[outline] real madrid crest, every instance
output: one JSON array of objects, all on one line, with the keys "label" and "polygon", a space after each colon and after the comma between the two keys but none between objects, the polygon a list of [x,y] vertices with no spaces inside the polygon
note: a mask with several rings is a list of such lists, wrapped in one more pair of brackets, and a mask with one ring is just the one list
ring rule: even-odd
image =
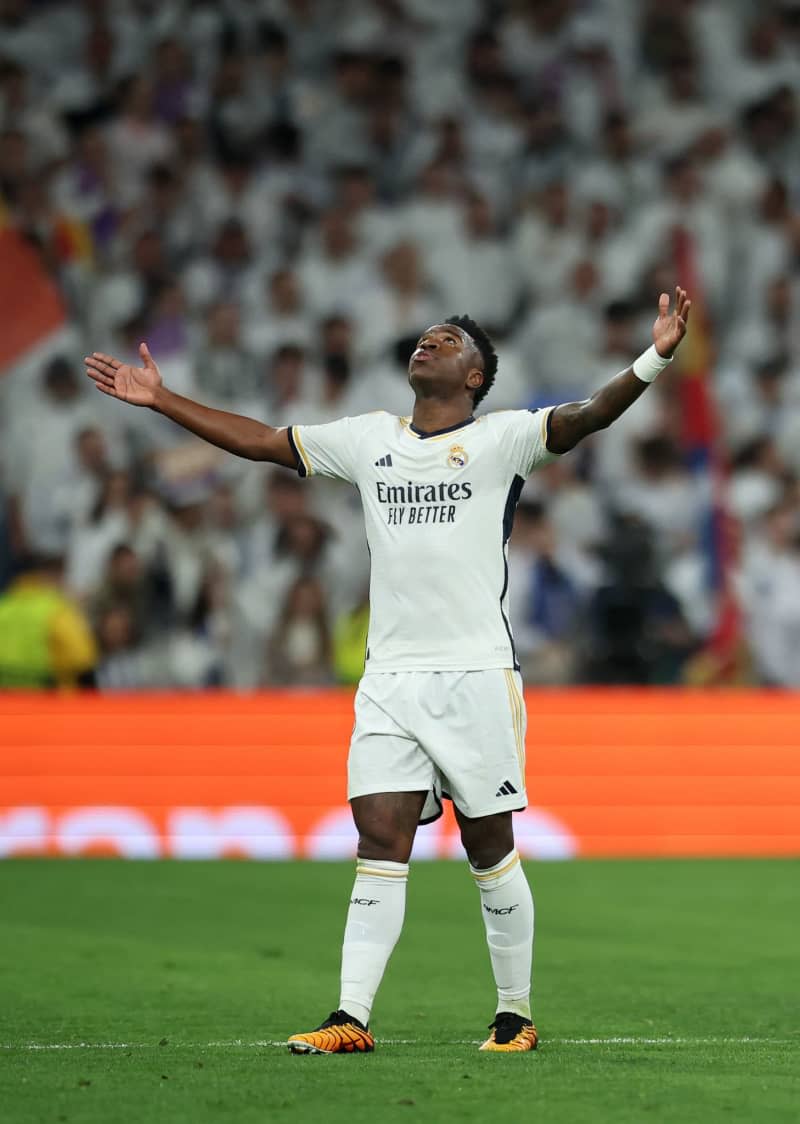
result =
[{"label": "real madrid crest", "polygon": [[447,459],[448,466],[454,469],[459,469],[465,467],[468,462],[468,456],[462,445],[454,445],[450,447]]}]

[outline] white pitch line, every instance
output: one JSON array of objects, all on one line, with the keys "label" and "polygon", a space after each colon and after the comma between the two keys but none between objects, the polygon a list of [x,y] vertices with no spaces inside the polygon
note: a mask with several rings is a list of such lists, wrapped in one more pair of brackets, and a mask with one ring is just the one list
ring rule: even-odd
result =
[{"label": "white pitch line", "polygon": [[[610,1037],[564,1038],[547,1038],[543,1045],[562,1046],[626,1045],[643,1046],[758,1045],[800,1045],[800,1038],[744,1037],[657,1037],[614,1036]],[[43,1043],[0,1043],[0,1050],[56,1051],[61,1050],[131,1050],[167,1048],[196,1049],[216,1049],[286,1047],[286,1040],[269,1040],[257,1041],[230,1040],[205,1042],[167,1042],[164,1048],[154,1042],[116,1043],[111,1042]],[[423,1044],[418,1040],[378,1039],[376,1044],[389,1046],[416,1045]],[[450,1046],[480,1046],[480,1040],[451,1040],[439,1044]]]}]

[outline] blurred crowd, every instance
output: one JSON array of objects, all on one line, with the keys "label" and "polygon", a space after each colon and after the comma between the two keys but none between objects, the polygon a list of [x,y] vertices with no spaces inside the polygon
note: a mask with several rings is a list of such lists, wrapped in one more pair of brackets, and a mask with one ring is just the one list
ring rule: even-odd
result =
[{"label": "blurred crowd", "polygon": [[[737,680],[800,686],[800,0],[178,0],[0,0],[0,226],[22,233],[61,295],[69,321],[54,347],[0,377],[0,684],[89,682],[104,690],[353,682],[361,671],[368,615],[368,556],[353,489],[230,458],[155,415],[95,394],[80,357],[95,349],[132,360],[145,339],[171,389],[276,424],[319,422],[380,408],[406,416],[412,409],[406,371],[411,342],[423,328],[455,313],[469,313],[493,334],[501,362],[486,410],[582,399],[647,347],[659,292],[681,283],[696,297],[692,329],[715,412],[709,459],[690,455],[681,371],[670,368],[618,424],[532,477],[523,493],[510,549],[512,619],[524,672],[532,684],[703,682],[725,592],[732,596]],[[714,572],[707,517],[713,503],[725,511],[724,576]]]}]

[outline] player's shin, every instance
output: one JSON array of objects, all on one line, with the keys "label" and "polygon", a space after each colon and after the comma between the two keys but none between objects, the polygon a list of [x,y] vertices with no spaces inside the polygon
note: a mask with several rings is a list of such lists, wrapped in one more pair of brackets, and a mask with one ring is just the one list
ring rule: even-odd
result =
[{"label": "player's shin", "polygon": [[342,959],[340,1008],[359,1020],[364,1026],[368,1024],[373,1001],[387,964],[401,931],[404,918],[408,864],[364,859],[359,859],[345,930]]},{"label": "player's shin", "polygon": [[484,870],[469,867],[480,893],[481,909],[485,925],[490,956],[498,994],[497,1012],[509,1012],[531,1019],[530,999],[534,922],[533,898],[517,852],[513,851],[494,867]]}]

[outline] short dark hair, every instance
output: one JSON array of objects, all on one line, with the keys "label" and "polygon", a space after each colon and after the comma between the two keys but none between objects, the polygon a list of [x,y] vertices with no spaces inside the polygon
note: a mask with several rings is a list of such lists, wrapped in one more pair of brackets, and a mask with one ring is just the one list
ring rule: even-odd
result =
[{"label": "short dark hair", "polygon": [[272,21],[265,21],[257,26],[257,41],[259,49],[266,51],[286,52],[289,47],[289,39],[285,30],[278,24]]},{"label": "short dark hair", "polygon": [[484,329],[479,326],[473,319],[466,315],[448,317],[445,323],[459,327],[471,337],[482,357],[484,362],[484,380],[474,393],[473,404],[476,408],[486,396],[494,383],[498,364],[498,358],[491,339]]},{"label": "short dark hair", "polygon": [[277,363],[286,360],[304,360],[306,357],[306,352],[304,347],[298,344],[292,343],[283,343],[276,348],[272,354],[271,358],[273,363]]},{"label": "short dark hair", "polygon": [[604,316],[606,321],[611,324],[615,324],[624,323],[631,320],[636,315],[636,309],[632,301],[621,299],[610,301],[604,308]]},{"label": "short dark hair", "polygon": [[60,355],[52,358],[44,368],[44,382],[48,387],[70,385],[77,385],[77,381],[72,363],[66,356]]}]

